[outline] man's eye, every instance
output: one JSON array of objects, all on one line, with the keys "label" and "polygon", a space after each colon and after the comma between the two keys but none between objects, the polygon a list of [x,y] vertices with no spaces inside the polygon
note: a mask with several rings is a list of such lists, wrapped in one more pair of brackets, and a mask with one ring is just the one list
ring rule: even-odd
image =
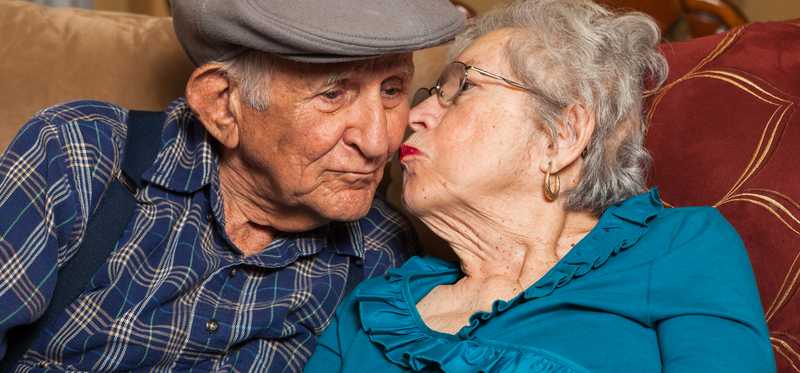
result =
[{"label": "man's eye", "polygon": [[381,87],[383,97],[394,98],[399,96],[404,93],[404,88],[405,84],[403,80],[397,77],[393,77],[384,81]]},{"label": "man's eye", "polygon": [[388,88],[385,88],[384,90],[384,94],[388,96],[394,96],[399,95],[402,91],[403,90],[399,87],[392,87]]},{"label": "man's eye", "polygon": [[322,97],[328,100],[329,100],[333,101],[338,99],[344,95],[344,91],[340,89],[334,89],[332,90],[326,91],[321,94]]}]

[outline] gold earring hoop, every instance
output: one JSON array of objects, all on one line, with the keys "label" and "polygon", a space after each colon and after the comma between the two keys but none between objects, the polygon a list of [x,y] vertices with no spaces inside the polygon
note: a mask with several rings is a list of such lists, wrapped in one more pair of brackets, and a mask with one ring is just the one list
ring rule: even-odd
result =
[{"label": "gold earring hoop", "polygon": [[544,195],[547,200],[552,202],[556,200],[558,196],[560,189],[560,183],[559,176],[552,173],[552,161],[549,161],[548,165],[548,169],[545,176],[544,185]]}]

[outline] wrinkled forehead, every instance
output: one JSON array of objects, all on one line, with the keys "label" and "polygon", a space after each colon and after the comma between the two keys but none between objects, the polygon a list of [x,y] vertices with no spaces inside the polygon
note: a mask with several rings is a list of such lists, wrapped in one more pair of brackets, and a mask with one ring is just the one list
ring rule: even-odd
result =
[{"label": "wrinkled forehead", "polygon": [[503,28],[488,33],[477,38],[463,48],[457,55],[453,57],[453,60],[462,62],[469,65],[473,65],[484,68],[498,68],[502,71],[505,71],[508,64],[507,58],[508,54],[508,46],[512,41],[513,38],[518,36],[518,30],[507,28]]},{"label": "wrinkled forehead", "polygon": [[333,82],[358,76],[366,76],[392,74],[412,76],[414,71],[413,59],[411,53],[406,53],[402,54],[397,54],[385,55],[377,58],[359,61],[325,64],[319,64],[301,63],[286,61],[282,63],[282,69],[287,73],[303,80],[310,84],[314,84],[322,81],[329,84]]}]

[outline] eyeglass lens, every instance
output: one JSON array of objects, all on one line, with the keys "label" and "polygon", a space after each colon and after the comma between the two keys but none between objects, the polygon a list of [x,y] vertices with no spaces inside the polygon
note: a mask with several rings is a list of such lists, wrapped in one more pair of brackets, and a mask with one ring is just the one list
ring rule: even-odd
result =
[{"label": "eyeglass lens", "polygon": [[450,104],[460,92],[463,81],[465,78],[465,72],[466,66],[460,63],[452,63],[447,66],[440,76],[433,88],[420,88],[414,95],[411,106],[413,107],[421,103],[431,96],[435,91],[439,96],[444,104]]},{"label": "eyeglass lens", "polygon": [[434,88],[421,88],[416,91],[416,92],[411,102],[411,107],[413,108],[427,99],[431,96],[433,89]]},{"label": "eyeglass lens", "polygon": [[465,65],[458,63],[450,63],[443,72],[439,80],[439,93],[443,101],[448,104],[451,103],[460,92],[463,81],[465,78]]}]

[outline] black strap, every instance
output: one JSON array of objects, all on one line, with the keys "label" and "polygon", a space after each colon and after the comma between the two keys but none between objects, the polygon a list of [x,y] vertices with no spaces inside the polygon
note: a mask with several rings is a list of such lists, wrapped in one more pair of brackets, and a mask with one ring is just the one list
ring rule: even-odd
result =
[{"label": "black strap", "polygon": [[133,151],[126,151],[122,163],[122,171],[126,175],[134,182],[137,189],[142,187],[142,176],[151,166],[160,148],[161,131],[165,118],[165,113],[161,112],[135,111],[129,111],[128,128],[126,139],[126,149],[132,149]]},{"label": "black strap", "polygon": [[[54,294],[44,314],[32,324],[19,326],[10,330],[6,336],[8,348],[5,356],[0,364],[0,372],[12,372],[23,355],[43,332],[86,288],[92,277],[106,261],[131,219],[137,203],[129,187],[119,178],[115,178],[99,201],[99,205],[89,220],[86,233],[75,255],[59,272]],[[160,135],[164,117],[164,113],[137,111],[130,110],[129,115],[127,136],[120,178],[124,178],[137,189],[142,186],[142,174],[151,166],[160,146]]]},{"label": "black strap", "polygon": [[354,257],[349,257],[348,275],[345,287],[345,296],[351,292],[363,279],[363,262],[360,258]]}]

